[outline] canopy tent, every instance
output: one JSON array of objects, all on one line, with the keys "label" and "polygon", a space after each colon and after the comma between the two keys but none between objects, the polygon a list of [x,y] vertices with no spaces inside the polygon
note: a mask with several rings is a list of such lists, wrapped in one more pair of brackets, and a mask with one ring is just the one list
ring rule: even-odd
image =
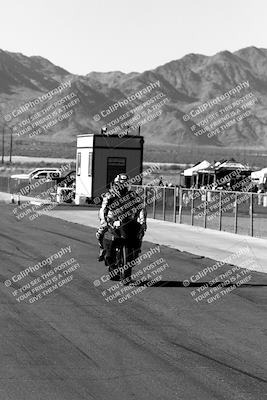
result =
[{"label": "canopy tent", "polygon": [[236,162],[233,160],[226,160],[222,162],[219,162],[214,165],[217,170],[221,169],[228,170],[234,170],[247,171],[251,171],[250,167],[246,165],[244,165],[238,162]]},{"label": "canopy tent", "polygon": [[190,177],[196,174],[200,170],[208,168],[211,164],[207,161],[205,160],[197,164],[192,167],[185,170],[184,169],[183,175],[186,176]]},{"label": "canopy tent", "polygon": [[256,171],[251,173],[251,178],[254,183],[260,184],[265,183],[265,181],[267,177],[267,168],[263,168],[262,170]]},{"label": "canopy tent", "polygon": [[[227,183],[231,186],[237,186],[238,181],[242,181],[246,177],[250,176],[251,170],[249,166],[240,163],[235,161],[233,158],[229,160],[223,160],[215,162],[211,165],[206,168],[199,169],[197,173],[198,174],[197,185],[201,186],[212,185],[217,186],[217,185],[221,186]],[[236,175],[232,174],[236,171]]]}]

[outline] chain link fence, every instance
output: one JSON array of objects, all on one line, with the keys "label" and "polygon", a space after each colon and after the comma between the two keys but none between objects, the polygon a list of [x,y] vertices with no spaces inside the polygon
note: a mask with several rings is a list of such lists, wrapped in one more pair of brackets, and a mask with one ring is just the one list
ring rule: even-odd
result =
[{"label": "chain link fence", "polygon": [[[201,230],[206,228],[252,236],[256,237],[267,238],[267,193],[260,194],[243,192],[190,189],[175,187],[149,186],[143,186],[133,185],[132,189],[137,190],[144,199],[147,209],[148,217],[171,222],[196,226]],[[22,196],[39,197],[45,200],[52,200],[55,195],[56,189],[56,181],[43,182],[39,184],[35,181],[16,180],[9,177],[0,176],[0,191],[12,194],[16,194],[20,193]]]},{"label": "chain link fence", "polygon": [[38,197],[44,200],[52,200],[56,193],[56,181],[49,181],[45,182],[42,180],[31,180],[33,181],[22,179],[13,179],[9,177],[0,176],[0,192],[4,192],[16,195],[34,197]]},{"label": "chain link fence", "polygon": [[147,207],[148,217],[156,219],[195,226],[201,230],[206,228],[258,237],[267,238],[267,193],[263,194],[259,194],[247,192],[243,192],[189,189],[174,187],[138,186],[136,185],[131,187],[138,191],[143,198]]}]

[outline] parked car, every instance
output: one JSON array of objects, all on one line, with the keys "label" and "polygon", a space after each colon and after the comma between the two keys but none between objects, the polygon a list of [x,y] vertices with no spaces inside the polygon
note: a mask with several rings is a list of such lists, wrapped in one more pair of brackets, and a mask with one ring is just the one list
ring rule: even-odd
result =
[{"label": "parked car", "polygon": [[19,174],[11,175],[12,180],[13,179],[28,180],[37,179],[44,179],[51,180],[56,179],[61,177],[61,173],[60,169],[56,168],[38,168],[34,170],[33,170],[28,173],[24,174]]}]

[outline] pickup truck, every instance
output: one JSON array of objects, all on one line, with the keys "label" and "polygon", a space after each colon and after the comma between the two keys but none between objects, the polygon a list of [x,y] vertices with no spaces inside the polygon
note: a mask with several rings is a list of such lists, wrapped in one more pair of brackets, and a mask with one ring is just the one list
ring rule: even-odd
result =
[{"label": "pickup truck", "polygon": [[11,175],[11,178],[14,179],[24,180],[41,179],[53,180],[61,177],[61,173],[60,169],[56,168],[37,168],[25,174],[19,174]]}]

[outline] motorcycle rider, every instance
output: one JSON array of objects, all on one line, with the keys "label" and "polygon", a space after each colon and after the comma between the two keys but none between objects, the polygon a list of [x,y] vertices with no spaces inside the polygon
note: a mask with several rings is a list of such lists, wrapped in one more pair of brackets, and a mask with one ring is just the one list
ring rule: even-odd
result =
[{"label": "motorcycle rider", "polygon": [[105,234],[108,230],[109,224],[129,218],[136,220],[139,224],[139,229],[138,238],[136,238],[136,257],[141,250],[142,238],[147,228],[146,223],[146,211],[143,200],[136,191],[130,190],[129,177],[125,174],[117,175],[111,188],[104,196],[101,208],[99,212],[100,226],[96,234],[99,244],[100,250],[98,260],[102,261],[106,258],[107,264],[112,258],[110,252],[112,252],[112,247],[110,241],[106,241],[106,247],[104,244],[104,238]]}]

